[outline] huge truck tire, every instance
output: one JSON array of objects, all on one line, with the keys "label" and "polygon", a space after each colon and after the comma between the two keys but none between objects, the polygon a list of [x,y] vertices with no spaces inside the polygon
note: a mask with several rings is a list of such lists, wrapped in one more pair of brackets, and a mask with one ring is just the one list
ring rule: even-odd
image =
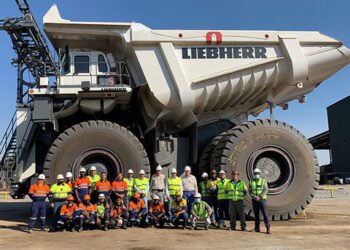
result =
[{"label": "huge truck tire", "polygon": [[[240,179],[244,180],[247,184],[253,178],[253,168],[260,168],[262,177],[266,178],[269,188],[267,202],[267,212],[270,218],[274,220],[287,220],[302,212],[310,203],[314,196],[319,180],[319,169],[316,155],[311,145],[305,137],[297,130],[288,124],[274,120],[264,119],[245,123],[228,131],[215,148],[211,165],[217,166],[226,171],[229,177],[232,170],[237,170],[240,174]],[[247,215],[253,217],[252,204],[251,198],[248,194],[245,200],[245,209]]]},{"label": "huge truck tire", "polygon": [[150,171],[150,166],[146,151],[141,143],[136,136],[132,134],[129,130],[117,124],[106,121],[87,121],[73,126],[61,133],[51,146],[46,157],[44,168],[44,172],[49,178],[49,180],[52,184],[58,174],[64,174],[70,170],[76,178],[79,173],[79,167],[84,167],[88,170],[92,165],[96,166],[98,172],[108,172],[108,180],[115,180],[117,173],[122,171],[125,175],[127,170],[131,168],[137,174],[140,169],[144,169],[147,175]]},{"label": "huge truck tire", "polygon": [[200,176],[203,172],[207,172],[209,175],[210,169],[214,166],[211,166],[211,162],[214,150],[216,146],[224,135],[226,134],[226,131],[223,132],[213,138],[205,147],[202,153],[201,154],[198,165],[198,173]]}]

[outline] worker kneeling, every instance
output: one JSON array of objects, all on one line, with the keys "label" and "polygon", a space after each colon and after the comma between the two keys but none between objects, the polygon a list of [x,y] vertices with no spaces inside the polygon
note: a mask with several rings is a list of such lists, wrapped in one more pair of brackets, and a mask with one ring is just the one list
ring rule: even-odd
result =
[{"label": "worker kneeling", "polygon": [[180,221],[182,220],[183,227],[184,231],[188,222],[187,203],[185,199],[183,199],[180,192],[178,190],[175,194],[175,199],[172,201],[171,206],[171,211],[170,222],[177,228]]},{"label": "worker kneeling", "polygon": [[96,211],[95,207],[91,202],[91,198],[89,194],[85,194],[83,198],[83,202],[79,204],[80,214],[80,218],[79,227],[78,231],[80,231],[84,228],[89,229],[91,229],[94,224],[95,226],[95,217]]},{"label": "worker kneeling", "polygon": [[60,218],[57,223],[59,227],[60,227],[64,230],[62,231],[73,231],[74,226],[78,231],[79,227],[79,213],[80,211],[78,207],[74,202],[74,198],[71,194],[67,199],[67,203],[62,206],[60,210]]},{"label": "worker kneeling", "polygon": [[196,193],[194,198],[195,198],[193,205],[192,203],[191,214],[192,230],[197,229],[197,222],[203,222],[205,230],[208,230],[209,226],[211,223],[210,217],[212,213],[212,209],[211,208],[206,202],[201,200],[201,195],[200,193]]},{"label": "worker kneeling", "polygon": [[165,214],[165,209],[163,204],[160,200],[160,197],[157,195],[155,195],[154,194],[152,203],[150,204],[149,211],[149,222],[151,226],[155,226],[159,225],[160,228],[163,228],[165,223],[168,219],[166,215]]},{"label": "worker kneeling", "polygon": [[130,225],[131,227],[136,225],[139,226],[147,227],[148,225],[147,211],[145,203],[138,192],[135,192],[133,198],[129,203],[129,217]]},{"label": "worker kneeling", "polygon": [[95,205],[96,215],[96,225],[101,229],[103,228],[106,232],[108,229],[109,223],[110,207],[109,202],[107,202],[105,195],[101,193],[98,197],[98,201]]},{"label": "worker kneeling", "polygon": [[115,204],[112,207],[110,214],[110,220],[111,228],[115,229],[118,225],[119,226],[123,229],[127,229],[126,224],[128,220],[128,213],[127,208],[124,204],[122,197],[118,196],[117,195]]}]

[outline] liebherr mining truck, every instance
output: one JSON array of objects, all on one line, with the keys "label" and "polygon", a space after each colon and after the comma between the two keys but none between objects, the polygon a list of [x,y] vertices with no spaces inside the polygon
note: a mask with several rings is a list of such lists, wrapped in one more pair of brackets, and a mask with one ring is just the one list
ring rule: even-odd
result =
[{"label": "liebherr mining truck", "polygon": [[[57,174],[70,171],[76,176],[80,167],[97,166],[99,172],[107,170],[109,179],[113,180],[118,172],[133,168],[136,173],[143,168],[149,175],[157,164],[162,165],[165,172],[175,166],[181,174],[185,165],[191,165],[195,173],[199,174],[212,168],[239,171],[242,179],[246,181],[251,180],[254,167],[260,168],[269,185],[267,209],[270,217],[275,220],[291,218],[302,211],[312,201],[319,179],[319,169],[316,155],[308,141],[299,131],[286,123],[273,118],[274,106],[286,107],[291,100],[304,101],[306,95],[315,89],[318,85],[350,62],[350,50],[339,41],[318,32],[202,30],[153,30],[140,23],[90,22],[74,22],[62,18],[55,4],[43,17],[44,31],[58,56],[58,63],[54,59],[26,1],[16,1],[24,17],[1,20],[1,29],[7,31],[13,43],[17,56],[13,62],[18,67],[17,94],[17,109],[2,142],[1,160],[2,176],[9,184],[12,196],[21,197],[27,192],[29,184],[41,173],[46,174],[48,183],[53,183]],[[272,115],[269,119],[247,120],[269,108]],[[251,200],[246,197],[246,214],[251,215]],[[25,79],[28,71],[34,77],[32,81]]]}]

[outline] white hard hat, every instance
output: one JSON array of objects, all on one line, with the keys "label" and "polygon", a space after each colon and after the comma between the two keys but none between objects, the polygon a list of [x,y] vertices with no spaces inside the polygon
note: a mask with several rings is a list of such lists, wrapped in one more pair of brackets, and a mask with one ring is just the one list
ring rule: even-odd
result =
[{"label": "white hard hat", "polygon": [[190,166],[186,166],[184,170],[187,171],[191,171],[191,167]]},{"label": "white hard hat", "polygon": [[100,199],[101,198],[105,198],[105,196],[102,192],[101,194],[99,194],[98,198]]},{"label": "white hard hat", "polygon": [[155,200],[160,200],[160,197],[158,195],[154,195],[153,198]]},{"label": "white hard hat", "polygon": [[123,219],[121,218],[119,218],[117,222],[117,223],[120,227],[123,223]]},{"label": "white hard hat", "polygon": [[133,174],[135,172],[131,169],[129,169],[128,172],[128,174]]},{"label": "white hard hat", "polygon": [[201,176],[203,178],[207,178],[208,177],[208,173],[204,172],[203,172]]},{"label": "white hard hat", "polygon": [[86,169],[82,167],[83,168],[80,168],[79,172],[86,172]]},{"label": "white hard hat", "polygon": [[219,174],[226,174],[224,170],[220,170]]},{"label": "white hard hat", "polygon": [[64,178],[65,177],[61,174],[58,174],[57,176],[57,180],[63,180]]},{"label": "white hard hat", "polygon": [[73,176],[71,172],[67,172],[66,174],[66,178],[69,178],[73,177]]},{"label": "white hard hat", "polygon": [[261,173],[260,169],[256,168],[255,168],[253,172],[254,173]]},{"label": "white hard hat", "polygon": [[176,168],[172,168],[171,171],[171,173],[177,173],[177,172]]},{"label": "white hard hat", "polygon": [[41,180],[45,180],[45,175],[43,174],[39,174],[38,179]]},{"label": "white hard hat", "polygon": [[194,197],[195,198],[201,198],[201,194],[200,193],[196,193]]},{"label": "white hard hat", "polygon": [[95,166],[91,166],[90,169],[90,171],[96,171],[97,170]]},{"label": "white hard hat", "polygon": [[156,171],[158,171],[162,170],[162,166],[160,165],[159,164],[156,168]]},{"label": "white hard hat", "polygon": [[142,168],[139,172],[140,175],[144,175],[145,173],[145,172]]}]

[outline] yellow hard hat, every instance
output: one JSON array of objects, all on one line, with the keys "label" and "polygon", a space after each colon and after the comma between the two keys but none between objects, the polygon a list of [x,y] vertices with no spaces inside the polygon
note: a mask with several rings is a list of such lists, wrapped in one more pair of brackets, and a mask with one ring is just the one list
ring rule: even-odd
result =
[{"label": "yellow hard hat", "polygon": [[180,191],[176,191],[175,194],[175,196],[181,196],[181,192]]}]

